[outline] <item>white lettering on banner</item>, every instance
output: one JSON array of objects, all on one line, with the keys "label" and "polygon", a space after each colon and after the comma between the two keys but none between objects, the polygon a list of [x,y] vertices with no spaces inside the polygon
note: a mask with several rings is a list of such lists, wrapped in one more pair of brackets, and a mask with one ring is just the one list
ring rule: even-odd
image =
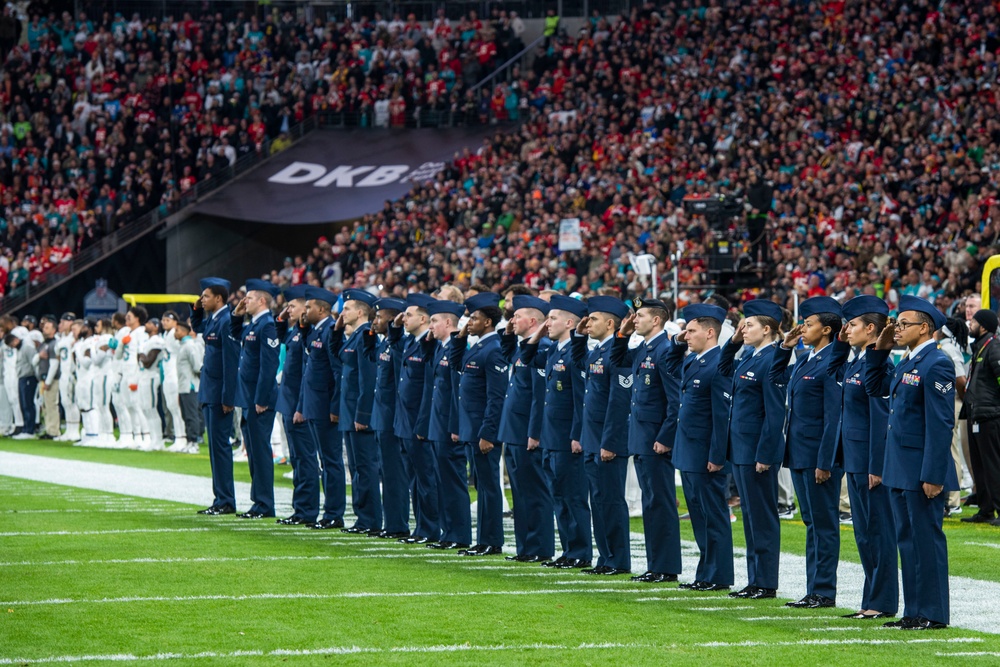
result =
[{"label": "white lettering on banner", "polygon": [[413,169],[408,165],[359,166],[343,165],[334,167],[328,171],[326,167],[320,164],[295,161],[268,178],[268,182],[290,185],[299,185],[311,183],[316,187],[327,187],[334,184],[338,188],[361,187],[374,187],[390,185],[397,182],[414,182],[431,180],[446,167],[445,162],[426,162]]},{"label": "white lettering on banner", "polygon": [[380,167],[356,184],[359,187],[369,187],[386,185],[398,181],[409,169],[409,165],[389,165]]},{"label": "white lettering on banner", "polygon": [[336,182],[337,187],[353,187],[353,177],[372,171],[376,167],[372,166],[364,166],[353,168],[349,166],[338,166],[314,184],[315,187],[326,187]]},{"label": "white lettering on banner", "polygon": [[326,169],[323,165],[296,161],[292,163],[268,179],[271,182],[293,185],[308,183],[318,179],[326,173]]}]

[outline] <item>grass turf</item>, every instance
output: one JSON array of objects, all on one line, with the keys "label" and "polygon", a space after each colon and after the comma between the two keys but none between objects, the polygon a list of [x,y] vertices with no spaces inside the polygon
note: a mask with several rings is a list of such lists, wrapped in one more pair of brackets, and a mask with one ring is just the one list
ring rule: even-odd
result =
[{"label": "grass turf", "polygon": [[[692,594],[668,587],[649,587],[606,578],[597,581],[574,572],[550,572],[536,566],[504,563],[500,558],[469,559],[379,540],[194,515],[190,506],[0,477],[0,663],[57,656],[148,656],[170,652],[176,664],[311,664],[334,660],[355,664],[467,664],[471,659],[496,664],[701,663],[742,665],[771,663],[854,664],[867,659],[890,665],[940,659],[938,653],[1000,651],[1000,638],[955,628],[933,633],[892,632],[838,618],[844,610],[792,611],[773,601],[743,602],[718,594]],[[206,475],[208,462],[202,457],[79,449],[59,444],[2,441],[0,449]],[[964,545],[964,541],[1000,543],[997,533],[949,520],[952,573],[997,579],[994,549]],[[803,527],[796,522],[783,522],[783,551],[803,553]],[[855,546],[848,528],[843,537],[845,558]],[[247,480],[246,465],[237,464],[237,479]],[[756,644],[741,646],[702,646],[711,642]],[[733,533],[741,542],[740,524]]]}]

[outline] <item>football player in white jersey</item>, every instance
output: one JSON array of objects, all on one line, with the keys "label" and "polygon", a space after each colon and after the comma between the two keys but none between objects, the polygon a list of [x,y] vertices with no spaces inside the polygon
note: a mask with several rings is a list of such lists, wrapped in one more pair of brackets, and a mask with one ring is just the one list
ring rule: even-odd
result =
[{"label": "football player in white jersey", "polygon": [[65,441],[74,442],[80,439],[80,411],[76,403],[75,386],[75,367],[73,351],[76,341],[76,336],[73,331],[77,316],[71,312],[66,312],[61,316],[55,338],[55,347],[59,360],[60,377],[59,388],[59,396],[66,422],[66,431],[55,439],[59,441]]},{"label": "football player in white jersey", "polygon": [[[144,327],[149,315],[143,306],[132,306],[125,315],[125,332],[115,350],[115,358],[122,362],[120,368],[121,377],[120,392],[123,397],[124,408],[128,411],[131,430],[131,447],[139,449],[148,444],[149,436],[149,428],[139,400],[139,353],[148,338]],[[119,416],[119,427],[122,432],[120,439],[125,439],[126,435]]]},{"label": "football player in white jersey", "polygon": [[119,443],[114,436],[114,422],[111,411],[112,390],[118,374],[116,364],[113,358],[113,351],[110,346],[113,336],[114,326],[110,319],[102,319],[97,322],[94,335],[90,339],[91,379],[93,408],[97,413],[97,426],[98,438],[95,446],[107,448],[119,448]]},{"label": "football player in white jersey", "polygon": [[125,326],[125,315],[120,313],[114,313],[111,319],[112,329],[106,332],[112,336],[108,343],[112,356],[110,374],[110,381],[111,403],[117,416],[119,435],[117,446],[121,448],[131,448],[137,445],[133,438],[133,428],[131,414],[128,408],[130,394],[122,376],[122,372],[126,365],[122,360],[118,352],[119,348],[123,348],[123,339],[130,334],[130,329]]},{"label": "football player in white jersey", "polygon": [[95,408],[93,376],[94,378],[94,365],[92,357],[93,343],[93,333],[90,323],[79,321],[72,326],[76,337],[71,353],[75,370],[75,388],[73,400],[80,414],[80,419],[82,426],[79,440],[73,444],[81,446],[97,446],[99,438],[99,412]]},{"label": "football player in white jersey", "polygon": [[[3,383],[0,387],[0,392],[4,393],[9,411],[9,416],[1,425],[3,429],[3,435],[16,435],[24,428],[23,416],[20,406],[18,388],[17,357],[17,349],[9,346],[4,342],[0,342],[0,354],[2,354],[2,365],[3,369],[2,376]],[[8,315],[4,315],[0,325],[5,338],[18,324],[17,320]]]},{"label": "football player in white jersey", "polygon": [[163,450],[162,424],[160,415],[157,409],[161,383],[161,361],[164,355],[164,340],[160,333],[160,321],[156,318],[150,318],[145,324],[144,328],[147,338],[138,349],[138,380],[139,388],[137,394],[138,405],[148,428],[148,438],[144,437],[141,449],[145,451],[156,451]]},{"label": "football player in white jersey", "polygon": [[164,343],[163,351],[160,355],[160,363],[162,371],[162,384],[161,389],[165,416],[169,414],[174,440],[173,444],[166,450],[173,452],[185,452],[188,446],[180,403],[177,372],[177,356],[180,346],[180,341],[175,337],[173,329],[177,326],[178,316],[173,310],[167,310],[161,320],[162,336]]}]

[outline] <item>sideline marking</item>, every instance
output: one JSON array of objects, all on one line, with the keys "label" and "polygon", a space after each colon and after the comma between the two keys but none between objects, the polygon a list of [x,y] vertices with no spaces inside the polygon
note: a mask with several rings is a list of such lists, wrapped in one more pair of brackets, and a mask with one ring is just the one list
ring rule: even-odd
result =
[{"label": "sideline marking", "polygon": [[215,530],[215,528],[201,527],[194,527],[190,528],[167,528],[145,529],[120,529],[85,531],[45,531],[33,532],[29,531],[13,532],[6,532],[0,533],[0,537],[43,536],[86,536],[120,534],[159,533],[204,532]]}]

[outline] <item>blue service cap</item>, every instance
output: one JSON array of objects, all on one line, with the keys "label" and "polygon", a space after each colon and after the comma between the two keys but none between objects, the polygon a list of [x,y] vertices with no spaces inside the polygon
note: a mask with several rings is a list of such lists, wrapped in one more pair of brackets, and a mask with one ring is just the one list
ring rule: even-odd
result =
[{"label": "blue service cap", "polygon": [[901,296],[899,302],[898,309],[899,313],[907,311],[914,311],[923,313],[931,317],[935,329],[940,329],[946,325],[947,318],[932,304],[928,301],[919,297],[909,296]]},{"label": "blue service cap", "polygon": [[831,297],[825,296],[819,296],[807,299],[799,305],[799,317],[803,320],[811,316],[826,313],[833,314],[838,317],[842,317],[842,309],[839,303]]},{"label": "blue service cap", "polygon": [[316,300],[323,301],[331,305],[331,306],[338,301],[339,296],[327,290],[309,285],[306,289],[305,298],[309,300]]},{"label": "blue service cap", "polygon": [[422,309],[426,309],[429,304],[436,300],[434,298],[422,293],[412,293],[407,295],[406,300],[406,307],[415,306]]},{"label": "blue service cap", "polygon": [[512,301],[512,307],[514,311],[527,308],[536,309],[540,311],[543,315],[547,315],[551,308],[551,304],[537,297],[529,295],[514,295]]},{"label": "blue service cap", "polygon": [[596,313],[606,313],[614,316],[620,319],[625,319],[630,313],[629,307],[621,300],[612,296],[593,296],[587,300],[588,314],[592,315]]},{"label": "blue service cap", "polygon": [[689,322],[701,318],[712,318],[720,322],[724,322],[726,317],[726,311],[722,308],[716,305],[699,303],[687,306],[682,310],[683,318]]},{"label": "blue service cap", "polygon": [[252,291],[262,291],[267,293],[274,297],[278,295],[280,290],[277,286],[268,281],[260,279],[249,279],[245,281],[245,287],[247,292]]},{"label": "blue service cap", "polygon": [[770,317],[780,323],[784,317],[781,309],[777,304],[765,299],[756,299],[746,302],[743,306],[743,313],[745,317],[760,316]]},{"label": "blue service cap", "polygon": [[379,298],[365,290],[359,289],[348,289],[343,292],[343,297],[344,301],[356,300],[366,304],[372,308]]},{"label": "blue service cap", "polygon": [[470,314],[480,309],[490,307],[499,307],[500,296],[493,292],[482,292],[466,300],[464,304]]},{"label": "blue service cap", "polygon": [[874,295],[860,295],[849,300],[843,305],[842,310],[843,317],[848,321],[868,313],[877,313],[888,316],[889,310],[888,306],[884,300]]},{"label": "blue service cap", "polygon": [[401,312],[405,310],[406,304],[402,299],[387,297],[376,300],[374,304],[375,311],[384,310],[391,310]]},{"label": "blue service cap", "polygon": [[636,297],[633,301],[634,308],[637,310],[643,308],[655,308],[664,310],[670,313],[670,309],[662,301],[655,299],[651,299]]},{"label": "blue service cap", "polygon": [[424,307],[428,314],[432,316],[436,314],[451,314],[460,318],[464,315],[466,309],[465,305],[448,300],[433,300]]},{"label": "blue service cap", "polygon": [[306,285],[298,285],[287,288],[283,294],[287,302],[298,299],[302,299],[306,298],[308,286]]},{"label": "blue service cap", "polygon": [[200,279],[200,288],[204,290],[210,287],[222,287],[227,291],[231,291],[231,285],[230,281],[216,277],[209,277]]},{"label": "blue service cap", "polygon": [[588,308],[587,304],[580,300],[567,296],[556,294],[551,297],[550,302],[550,309],[556,309],[565,311],[581,318],[586,316],[588,312]]}]

